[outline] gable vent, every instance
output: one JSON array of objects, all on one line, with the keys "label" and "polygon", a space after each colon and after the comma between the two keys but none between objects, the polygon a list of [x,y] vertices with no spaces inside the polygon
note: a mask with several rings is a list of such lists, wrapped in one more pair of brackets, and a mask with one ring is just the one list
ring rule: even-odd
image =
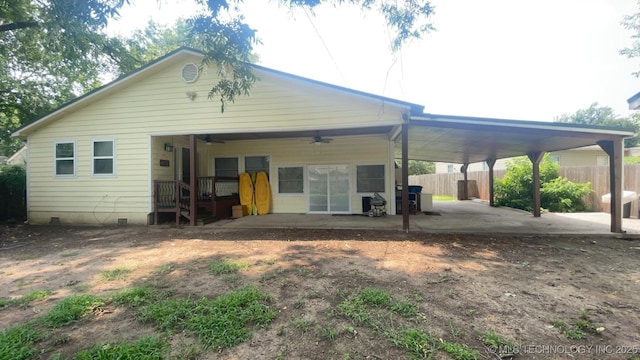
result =
[{"label": "gable vent", "polygon": [[188,63],[183,66],[181,73],[182,79],[187,83],[191,83],[196,81],[199,75],[198,66],[192,63]]}]

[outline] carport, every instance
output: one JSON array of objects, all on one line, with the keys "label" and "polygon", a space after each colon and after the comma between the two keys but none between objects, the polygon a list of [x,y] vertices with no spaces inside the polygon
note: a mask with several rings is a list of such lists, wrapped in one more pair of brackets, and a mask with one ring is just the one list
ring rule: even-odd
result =
[{"label": "carport", "polygon": [[[570,124],[443,115],[425,114],[407,116],[403,125],[397,128],[392,137],[396,144],[395,152],[397,157],[402,159],[402,174],[403,184],[408,184],[408,160],[422,160],[463,164],[464,179],[467,179],[466,170],[469,163],[486,161],[489,168],[490,202],[493,206],[494,191],[493,180],[493,167],[497,159],[526,155],[532,161],[534,190],[534,204],[533,217],[540,217],[540,182],[539,165],[544,153],[598,144],[609,156],[609,176],[611,199],[611,232],[622,233],[622,219],[623,140],[634,135],[633,131],[616,127],[605,127]],[[409,229],[408,188],[404,185],[402,195],[403,229],[406,233]]]}]

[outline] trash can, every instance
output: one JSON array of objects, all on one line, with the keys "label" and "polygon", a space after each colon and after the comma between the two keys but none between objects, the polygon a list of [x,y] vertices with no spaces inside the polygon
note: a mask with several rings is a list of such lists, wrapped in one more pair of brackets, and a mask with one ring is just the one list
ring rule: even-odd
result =
[{"label": "trash can", "polygon": [[623,218],[630,218],[631,208],[631,202],[630,202],[623,204]]}]

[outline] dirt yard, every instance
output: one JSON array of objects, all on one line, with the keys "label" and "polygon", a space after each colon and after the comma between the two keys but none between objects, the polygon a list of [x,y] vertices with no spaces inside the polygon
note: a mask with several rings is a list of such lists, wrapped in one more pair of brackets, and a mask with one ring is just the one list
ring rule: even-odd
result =
[{"label": "dirt yard", "polygon": [[[41,289],[51,293],[43,299],[0,308],[0,331],[39,318],[62,299],[79,294],[94,294],[108,299],[115,292],[143,284],[172,291],[174,297],[214,298],[222,294],[251,285],[270,295],[269,307],[276,311],[276,318],[266,327],[252,327],[250,340],[227,348],[206,349],[199,345],[197,337],[185,330],[166,334],[151,323],[139,321],[135,309],[117,306],[109,302],[74,324],[51,330],[49,336],[35,343],[40,353],[33,358],[74,358],[74,354],[97,343],[132,341],[144,335],[161,334],[170,345],[165,358],[220,359],[348,359],[459,358],[442,344],[456,344],[473,351],[477,359],[515,358],[520,359],[640,359],[640,241],[609,238],[534,237],[408,234],[385,232],[326,230],[286,230],[242,231],[199,228],[144,227],[90,228],[39,226],[19,226],[0,229],[0,299],[14,300]],[[404,318],[370,307],[368,311],[379,320],[359,321],[339,308],[346,299],[364,288],[383,289],[395,299],[417,306],[417,315]],[[434,352],[412,353],[409,346],[392,341],[409,326],[438,339]],[[217,275],[210,273],[210,262],[223,259],[244,265],[237,274]],[[499,351],[487,344],[487,334],[497,335],[509,345]],[[122,279],[106,279],[105,270],[129,269]],[[562,325],[582,331],[582,336],[562,331]],[[10,354],[0,354],[0,359],[11,359]]]}]

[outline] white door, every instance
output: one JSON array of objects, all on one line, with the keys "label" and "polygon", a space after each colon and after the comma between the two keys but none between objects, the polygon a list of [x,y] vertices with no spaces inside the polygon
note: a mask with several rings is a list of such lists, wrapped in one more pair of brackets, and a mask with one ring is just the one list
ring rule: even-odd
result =
[{"label": "white door", "polygon": [[315,165],[308,166],[309,196],[309,213],[350,213],[349,171],[349,165]]}]

